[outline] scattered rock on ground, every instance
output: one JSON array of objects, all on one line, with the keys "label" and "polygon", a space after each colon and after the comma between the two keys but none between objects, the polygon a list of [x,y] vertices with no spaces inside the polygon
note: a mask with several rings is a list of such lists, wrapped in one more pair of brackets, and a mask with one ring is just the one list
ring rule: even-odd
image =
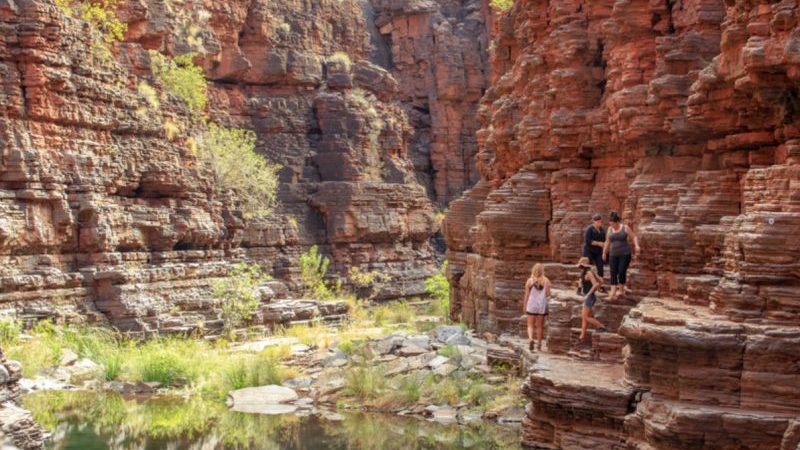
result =
[{"label": "scattered rock on ground", "polygon": [[285,404],[299,399],[297,393],[292,389],[287,387],[275,385],[268,385],[266,386],[244,388],[229,392],[227,402],[231,410],[241,412],[265,414],[280,414],[293,412],[297,406]]}]

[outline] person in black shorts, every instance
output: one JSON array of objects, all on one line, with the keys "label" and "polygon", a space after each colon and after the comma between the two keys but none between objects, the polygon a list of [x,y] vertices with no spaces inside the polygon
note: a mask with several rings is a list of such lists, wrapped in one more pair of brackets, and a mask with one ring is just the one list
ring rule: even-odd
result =
[{"label": "person in black shorts", "polygon": [[601,331],[605,331],[605,326],[593,316],[592,309],[597,299],[596,292],[602,284],[602,279],[597,276],[592,269],[589,259],[586,257],[581,257],[578,263],[578,267],[582,270],[578,282],[579,292],[584,298],[581,316],[581,333],[579,339],[582,342],[585,338],[588,325],[590,324]]},{"label": "person in black shorts", "polygon": [[603,250],[606,237],[606,231],[602,225],[602,216],[598,213],[594,213],[592,217],[592,223],[584,230],[583,256],[589,259],[591,263],[595,266],[597,275],[602,279],[604,275]]}]

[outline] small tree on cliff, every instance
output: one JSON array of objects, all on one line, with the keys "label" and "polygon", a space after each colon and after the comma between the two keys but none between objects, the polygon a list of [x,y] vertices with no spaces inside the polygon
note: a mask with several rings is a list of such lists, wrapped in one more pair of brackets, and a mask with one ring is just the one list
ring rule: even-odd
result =
[{"label": "small tree on cliff", "polygon": [[314,245],[306,252],[301,255],[299,263],[302,278],[306,286],[306,295],[310,296],[317,299],[328,300],[335,298],[335,293],[339,290],[338,286],[332,289],[325,281],[325,277],[330,263],[330,259],[320,254],[316,245]]},{"label": "small tree on cliff", "polygon": [[260,297],[257,289],[260,284],[270,279],[268,275],[264,274],[258,264],[237,263],[228,273],[228,276],[212,282],[212,296],[221,303],[223,324],[228,332],[252,318],[260,303]]},{"label": "small tree on cliff", "polygon": [[268,216],[276,202],[279,165],[273,164],[255,151],[256,136],[251,130],[225,128],[210,122],[200,142],[199,148],[201,157],[209,162],[213,168],[218,182],[218,187],[222,192],[233,191],[245,218],[262,218]]}]

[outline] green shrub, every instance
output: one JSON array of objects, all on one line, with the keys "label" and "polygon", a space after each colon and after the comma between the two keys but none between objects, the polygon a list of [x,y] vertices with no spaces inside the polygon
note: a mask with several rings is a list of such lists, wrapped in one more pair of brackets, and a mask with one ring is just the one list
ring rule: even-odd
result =
[{"label": "green shrub", "polygon": [[348,370],[345,374],[345,386],[344,393],[362,400],[373,399],[377,397],[383,392],[387,385],[387,381],[381,370],[375,367],[357,367]]},{"label": "green shrub", "polygon": [[154,50],[150,50],[151,70],[156,77],[164,86],[168,92],[175,95],[184,101],[191,111],[200,112],[205,108],[207,100],[207,94],[206,90],[207,84],[202,68],[194,65],[193,60],[195,53],[189,53],[178,56],[171,59]]},{"label": "green shrub", "polygon": [[103,374],[106,381],[111,381],[116,380],[119,378],[122,371],[123,357],[118,353],[113,354],[108,357],[103,365]]},{"label": "green shrub", "polygon": [[324,300],[328,300],[335,297],[334,292],[326,282],[325,277],[331,260],[318,252],[318,248],[315,244],[307,251],[300,256],[299,264],[302,278],[306,286],[306,294],[315,298]]},{"label": "green shrub", "polygon": [[155,340],[147,343],[142,350],[140,357],[136,364],[138,368],[138,379],[145,382],[158,382],[166,386],[186,385],[195,380],[191,358],[198,355],[183,354],[176,346],[171,345],[159,346]]},{"label": "green shrub", "polygon": [[222,318],[226,329],[230,330],[246,321],[250,320],[260,304],[260,300],[257,288],[262,282],[267,281],[270,277],[262,273],[260,266],[256,264],[248,264],[241,261],[230,270],[227,277],[212,282],[212,296],[222,304]]},{"label": "green shrub", "polygon": [[221,395],[226,395],[229,391],[248,387],[261,386],[275,384],[279,385],[291,376],[295,375],[294,371],[281,364],[278,356],[270,352],[263,352],[254,357],[248,357],[235,362],[225,370],[224,377],[224,385],[217,390]]},{"label": "green shrub", "polygon": [[15,319],[7,317],[0,319],[0,347],[4,348],[13,343],[16,342],[22,330],[22,322]]},{"label": "green shrub", "polygon": [[91,25],[93,40],[93,51],[99,56],[106,58],[111,58],[110,47],[115,41],[122,41],[128,25],[120,21],[115,12],[119,0],[55,0],[55,4],[63,14],[82,19]]},{"label": "green shrub", "polygon": [[281,166],[273,164],[255,151],[256,135],[250,130],[226,128],[209,122],[208,128],[201,140],[198,148],[201,157],[209,162],[214,170],[220,190],[225,191],[229,190],[234,192],[245,218],[262,218],[267,216],[275,205],[278,182],[277,172]]},{"label": "green shrub", "polygon": [[457,347],[453,345],[446,345],[439,348],[437,353],[442,356],[450,358],[460,357],[460,353]]},{"label": "green shrub", "polygon": [[348,68],[351,66],[351,59],[347,53],[343,52],[336,52],[327,58],[327,62],[332,63],[336,63],[341,64]]},{"label": "green shrub", "polygon": [[377,271],[362,271],[358,266],[354,266],[349,269],[347,276],[348,280],[355,289],[358,297],[371,299],[374,298],[381,290],[386,283],[391,280],[390,276],[384,273]]},{"label": "green shrub", "polygon": [[449,318],[449,307],[450,289],[449,282],[445,276],[448,264],[446,260],[435,275],[425,280],[425,286],[426,292],[432,297],[431,310],[432,314],[445,318]]},{"label": "green shrub", "polygon": [[495,9],[501,11],[506,11],[512,7],[514,2],[514,0],[490,0],[490,5]]},{"label": "green shrub", "polygon": [[414,320],[416,316],[416,313],[411,305],[404,301],[397,301],[390,304],[389,309],[389,320],[391,323],[402,324],[411,324]]}]

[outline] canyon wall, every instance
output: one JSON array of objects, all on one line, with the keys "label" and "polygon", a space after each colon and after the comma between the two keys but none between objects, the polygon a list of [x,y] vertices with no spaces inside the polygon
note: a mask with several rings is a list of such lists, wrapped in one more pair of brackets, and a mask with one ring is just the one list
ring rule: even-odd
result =
[{"label": "canyon wall", "polygon": [[[226,274],[233,260],[254,260],[292,289],[299,290],[298,255],[315,243],[332,259],[331,276],[342,280],[351,266],[392,276],[378,298],[407,297],[424,293],[423,280],[435,272],[437,257],[431,241],[437,230],[434,211],[475,180],[475,110],[485,83],[486,35],[479,1],[362,2],[357,0],[192,2],[123,1],[116,14],[128,26],[123,41],[114,44],[111,56],[98,54],[89,25],[62,12],[53,2],[42,0],[0,1],[2,94],[0,127],[0,300],[5,311],[31,321],[41,319],[108,321],[123,330],[141,333],[220,328],[217,310],[209,294],[209,282]],[[278,208],[267,220],[245,220],[230,199],[220,196],[211,169],[194,155],[190,139],[197,132],[197,114],[163,89],[151,74],[149,49],[170,56],[193,52],[209,81],[207,116],[221,125],[255,131],[257,151],[281,165]],[[158,108],[138,87],[149,83],[158,90]]]},{"label": "canyon wall", "polygon": [[[558,0],[517,0],[510,11],[495,19],[490,86],[479,107],[479,183],[451,205],[444,226],[448,249],[452,314],[479,330],[522,332],[524,320],[521,314],[524,283],[534,262],[544,262],[555,287],[548,324],[549,355],[540,356],[523,390],[531,401],[523,427],[523,442],[536,448],[725,449],[796,449],[800,411],[800,269],[800,242],[794,237],[800,229],[800,122],[798,96],[800,69],[800,12],[796,1],[700,0]],[[592,332],[588,344],[578,343],[581,301],[573,294],[583,230],[594,211],[606,214],[616,209],[637,233],[642,249],[629,270],[629,295],[613,304],[602,297],[594,311],[610,332]]]}]

